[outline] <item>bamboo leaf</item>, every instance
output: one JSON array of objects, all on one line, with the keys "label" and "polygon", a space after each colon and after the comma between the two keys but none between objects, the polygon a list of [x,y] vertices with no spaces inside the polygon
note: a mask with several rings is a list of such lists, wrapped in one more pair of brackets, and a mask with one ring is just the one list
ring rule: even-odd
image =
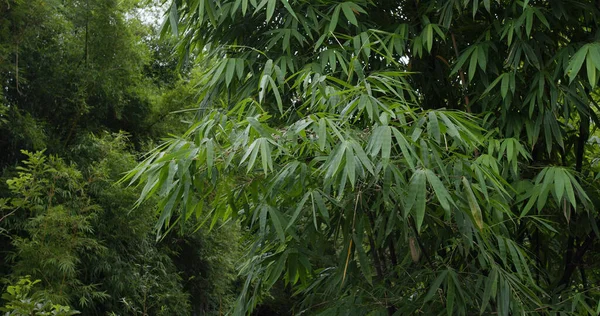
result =
[{"label": "bamboo leaf", "polygon": [[267,175],[269,171],[269,170],[273,171],[273,166],[271,154],[271,149],[268,140],[265,138],[261,138],[260,145],[260,147],[262,163],[263,172]]},{"label": "bamboo leaf", "polygon": [[321,118],[318,123],[317,136],[318,137],[317,142],[320,150],[324,152],[326,141],[327,143],[327,135],[326,124],[325,119]]},{"label": "bamboo leaf", "polygon": [[233,78],[235,72],[236,66],[236,59],[232,58],[230,58],[229,60],[228,58],[226,69],[226,85],[229,86]]},{"label": "bamboo leaf", "polygon": [[453,280],[452,282],[452,278],[448,278],[446,292],[447,292],[446,299],[446,307],[447,315],[450,316],[454,314],[455,293],[455,286]]},{"label": "bamboo leaf", "polygon": [[569,79],[570,83],[573,81],[579,72],[582,66],[588,51],[588,47],[589,46],[585,45],[579,49],[571,59],[569,62],[567,69],[566,68],[565,73],[569,75]]},{"label": "bamboo leaf", "polygon": [[410,211],[414,210],[413,214],[415,219],[415,223],[416,227],[419,232],[423,222],[425,214],[426,202],[427,195],[426,182],[426,176],[424,170],[417,170],[413,175],[410,182],[409,187],[409,205],[407,205],[407,209]]},{"label": "bamboo leaf", "polygon": [[268,208],[270,214],[270,218],[272,223],[281,242],[285,242],[285,235],[283,227],[280,216],[281,216],[280,212],[275,208],[270,206]]},{"label": "bamboo leaf", "polygon": [[281,1],[288,12],[296,19],[298,19],[294,11],[290,5],[288,0],[281,0]]},{"label": "bamboo leaf", "polygon": [[340,12],[341,5],[337,5],[339,6],[336,6],[331,17],[331,19],[329,25],[328,33],[333,33],[335,30],[337,26]]},{"label": "bamboo leaf", "polygon": [[364,249],[362,241],[358,240],[358,239],[355,234],[354,237],[354,242],[358,255],[360,268],[362,272],[362,274],[365,278],[369,284],[372,284],[372,271],[370,262]]},{"label": "bamboo leaf", "polygon": [[468,75],[469,82],[472,80],[475,74],[476,68],[477,70],[478,58],[478,50],[481,48],[477,47],[476,47],[474,51],[471,55],[469,66]]},{"label": "bamboo leaf", "polygon": [[274,13],[275,8],[277,1],[278,0],[267,0],[266,19],[266,20],[268,23],[271,19]]},{"label": "bamboo leaf", "polygon": [[595,87],[596,83],[596,70],[600,65],[595,64],[590,52],[587,56],[586,61],[586,70],[590,86]]},{"label": "bamboo leaf", "polygon": [[478,229],[481,230],[483,229],[483,222],[481,209],[471,188],[471,185],[468,180],[464,177],[462,177],[462,180],[465,191],[469,206],[471,210],[471,214]]},{"label": "bamboo leaf", "polygon": [[351,7],[348,2],[347,2],[340,4],[340,5],[345,16],[352,25],[358,26],[358,22]]},{"label": "bamboo leaf", "polygon": [[428,133],[430,133],[438,144],[440,144],[441,140],[441,136],[440,132],[439,123],[436,114],[432,111],[428,113]]},{"label": "bamboo leaf", "polygon": [[557,200],[559,204],[562,199],[565,189],[565,182],[569,180],[566,175],[562,169],[557,169],[555,173],[554,174],[554,187]]},{"label": "bamboo leaf", "polygon": [[437,292],[440,287],[440,286],[444,280],[445,280],[448,273],[448,270],[443,270],[437,277],[431,285],[428,291],[423,300],[425,302],[427,302],[431,300]]},{"label": "bamboo leaf", "polygon": [[178,21],[179,19],[178,14],[178,10],[177,5],[175,1],[173,1],[170,9],[169,10],[169,19],[171,27],[171,30],[175,36],[176,37],[180,36],[179,35],[178,30]]},{"label": "bamboo leaf", "polygon": [[387,160],[389,160],[391,156],[391,130],[389,126],[382,126],[381,129],[380,139],[381,143],[381,147],[382,159]]},{"label": "bamboo leaf", "polygon": [[450,195],[445,187],[438,177],[433,171],[429,170],[425,170],[427,180],[432,186],[440,204],[444,210],[449,211],[450,209],[450,203],[453,202]]},{"label": "bamboo leaf", "polygon": [[491,296],[492,298],[492,293],[495,293],[496,291],[498,279],[498,273],[496,268],[492,268],[492,269],[491,273],[487,276],[485,283],[485,288],[484,293],[482,298],[482,302],[480,312],[480,314],[484,314],[486,308],[490,301]]},{"label": "bamboo leaf", "polygon": [[313,203],[316,204],[317,208],[323,219],[326,224],[329,224],[329,217],[330,219],[329,213],[322,196],[320,192],[318,191],[312,191],[311,194]]},{"label": "bamboo leaf", "polygon": [[354,188],[356,179],[355,171],[356,172],[354,155],[351,147],[347,144],[345,147],[346,159],[344,169],[345,174],[347,174],[347,175],[352,187]]},{"label": "bamboo leaf", "polygon": [[286,227],[286,231],[288,229],[295,224],[296,220],[303,209],[306,202],[311,194],[310,190],[309,192],[306,192],[301,200],[297,205],[295,211],[292,216]]},{"label": "bamboo leaf", "polygon": [[432,47],[433,43],[433,28],[432,24],[429,24],[425,26],[424,34],[425,32],[425,40],[427,47],[427,51],[430,52],[431,52]]}]

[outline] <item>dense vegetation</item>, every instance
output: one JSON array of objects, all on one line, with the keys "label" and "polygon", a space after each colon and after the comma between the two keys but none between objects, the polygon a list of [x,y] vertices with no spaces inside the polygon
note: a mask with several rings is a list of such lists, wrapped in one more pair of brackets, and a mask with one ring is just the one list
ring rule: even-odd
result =
[{"label": "dense vegetation", "polygon": [[30,313],[70,316],[75,310],[85,315],[124,314],[157,315],[212,314],[438,315],[600,314],[600,185],[599,91],[600,69],[600,2],[588,0],[516,1],[467,0],[371,1],[255,0],[169,0],[158,40],[152,27],[141,22],[139,9],[154,5],[151,1],[81,0],[0,1],[0,166],[3,180],[0,185],[0,273],[6,284],[1,310],[11,315]]},{"label": "dense vegetation", "polygon": [[139,188],[118,186],[114,183],[136,164],[142,151],[170,132],[177,133],[184,131],[190,115],[169,113],[192,107],[198,78],[191,66],[177,71],[177,60],[171,57],[169,39],[159,40],[154,29],[140,21],[140,10],[151,2],[106,0],[40,1],[9,0],[0,2],[0,168],[0,275],[3,295],[0,305],[8,315],[69,315],[75,310],[84,315],[162,315],[215,314],[227,309],[235,297],[234,286],[237,279],[234,267],[238,256],[241,232],[234,223],[223,226],[217,233],[197,232],[194,224],[166,237],[156,235],[156,203],[152,200],[132,210],[141,192]]},{"label": "dense vegetation", "polygon": [[273,287],[293,292],[298,300],[287,308],[296,313],[430,315],[443,314],[595,314],[599,313],[598,226],[598,82],[600,71],[600,5],[597,1],[571,0],[535,1],[423,0],[419,1],[173,0],[163,30],[179,37],[177,52],[183,57],[202,55],[208,62],[201,94],[203,113],[186,133],[159,146],[127,178],[144,183],[142,198],[153,198],[159,191],[160,225],[168,230],[187,221],[196,212],[210,212],[214,221],[237,220],[251,231],[253,241],[241,270],[246,279],[235,309],[239,314],[254,310]]}]

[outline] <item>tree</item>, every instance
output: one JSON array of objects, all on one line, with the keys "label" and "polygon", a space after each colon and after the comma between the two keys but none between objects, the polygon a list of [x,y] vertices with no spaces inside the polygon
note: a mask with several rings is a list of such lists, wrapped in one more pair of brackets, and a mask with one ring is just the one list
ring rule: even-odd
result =
[{"label": "tree", "polygon": [[177,51],[183,56],[200,55],[208,61],[198,117],[187,132],[156,148],[126,179],[144,183],[141,201],[157,194],[162,198],[159,225],[168,229],[206,211],[212,218],[212,225],[219,220],[239,220],[255,237],[242,268],[246,279],[236,312],[250,312],[278,279],[299,295],[298,311],[343,314],[489,313],[508,314],[570,312],[577,314],[597,314],[598,278],[596,263],[598,239],[598,185],[597,142],[588,142],[597,132],[600,9],[597,1],[417,1],[172,0],[163,29],[180,37]]},{"label": "tree", "polygon": [[[158,241],[154,229],[157,217],[154,199],[131,211],[131,206],[140,194],[139,188],[126,188],[113,184],[126,171],[134,167],[139,153],[134,150],[144,148],[169,132],[177,133],[187,130],[181,120],[194,116],[189,109],[199,80],[192,62],[181,73],[177,68],[177,59],[169,53],[168,39],[160,41],[151,27],[142,23],[135,10],[153,1],[44,0],[34,1],[8,0],[0,2],[0,177],[0,264],[1,292],[29,283],[23,276],[31,275],[35,283],[35,296],[28,292],[1,298],[0,304],[8,314],[58,312],[59,303],[75,307],[85,315],[125,314],[130,315],[159,315],[216,314],[235,302],[233,292],[238,280],[234,267],[242,234],[237,225],[226,224],[217,232],[198,231],[190,220],[185,231],[195,234],[172,234]],[[185,112],[173,116],[173,111]]]},{"label": "tree", "polygon": [[[236,279],[232,262],[238,253],[236,240],[240,238],[237,226],[227,225],[218,234],[203,232],[194,236],[170,236],[160,243],[156,242],[154,228],[156,220],[154,203],[151,201],[132,211],[131,207],[140,193],[140,189],[115,186],[114,182],[127,170],[135,165],[135,157],[126,151],[127,138],[121,134],[90,137],[71,152],[74,163],[68,164],[62,159],[41,153],[26,153],[29,158],[23,162],[18,175],[7,181],[12,193],[8,199],[0,199],[0,223],[4,234],[9,237],[13,247],[6,257],[6,264],[10,264],[11,273],[5,277],[16,280],[29,274],[40,281],[36,293],[47,301],[75,306],[85,315],[104,315],[108,313],[135,315],[186,315],[192,312],[210,314],[228,306],[234,301],[230,293]],[[18,299],[28,303],[28,292]],[[203,297],[191,302],[190,295]],[[7,303],[17,298],[7,297]]]},{"label": "tree", "polygon": [[115,132],[122,130],[129,132],[140,143],[147,138],[148,118],[154,110],[154,100],[160,96],[145,69],[152,61],[148,42],[156,41],[155,37],[149,36],[153,31],[128,14],[140,1],[97,1],[93,0],[43,1],[32,1],[11,0],[0,3],[0,13],[3,17],[0,26],[0,77],[2,81],[2,102],[9,110],[1,110],[8,123],[1,125],[0,150],[7,153],[0,158],[0,166],[16,165],[21,158],[20,149],[33,151],[47,149],[49,153],[57,154],[74,143],[79,136],[84,137],[87,133],[108,130]]}]

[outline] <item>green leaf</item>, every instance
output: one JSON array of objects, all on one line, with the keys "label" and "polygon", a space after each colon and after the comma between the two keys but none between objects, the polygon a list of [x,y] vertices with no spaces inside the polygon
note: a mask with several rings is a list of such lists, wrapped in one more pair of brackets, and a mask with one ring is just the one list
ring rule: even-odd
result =
[{"label": "green leaf", "polygon": [[[242,0],[242,15],[245,16],[247,11],[248,5],[248,0]],[[201,4],[203,1],[204,0],[200,0]]]},{"label": "green leaf", "polygon": [[460,137],[460,135],[457,129],[455,124],[443,113],[440,112],[439,115],[442,120],[446,126],[448,135],[452,137]]},{"label": "green leaf", "polygon": [[579,72],[582,66],[588,51],[589,47],[585,45],[579,49],[575,54],[570,61],[568,66],[565,72],[569,75],[570,83],[573,81]]},{"label": "green leaf", "polygon": [[410,169],[414,171],[415,169],[415,164],[414,160],[416,160],[416,154],[414,153],[413,146],[410,145],[404,136],[398,129],[394,128],[392,128],[392,132],[393,132],[395,137],[398,144],[401,149],[403,156],[405,160],[409,166]]},{"label": "green leaf", "polygon": [[533,16],[534,12],[532,8],[529,8],[524,12],[526,16],[526,33],[528,37],[531,35],[532,28],[533,24]]},{"label": "green leaf", "polygon": [[569,180],[566,175],[562,169],[557,169],[555,173],[554,174],[554,187],[557,200],[559,204],[562,199],[565,189],[565,182],[569,181]]},{"label": "green leaf", "polygon": [[306,192],[301,200],[297,205],[295,211],[292,216],[286,228],[286,230],[288,229],[295,224],[296,220],[303,209],[304,206],[306,202],[311,194],[310,190],[309,192]]},{"label": "green leaf", "polygon": [[277,85],[274,80],[270,77],[268,77],[268,80],[270,84],[271,88],[272,91],[276,99],[277,104],[279,112],[283,115],[284,113],[283,104],[281,96]]},{"label": "green leaf", "polygon": [[498,251],[500,256],[500,258],[505,265],[507,264],[507,260],[506,245],[503,237],[499,236],[497,236],[498,247]]},{"label": "green leaf", "polygon": [[354,149],[354,153],[359,160],[365,169],[366,168],[373,176],[375,173],[373,169],[373,163],[369,159],[366,154],[365,152],[359,144],[353,141],[350,141],[350,146],[351,144],[353,151]]},{"label": "green leaf", "polygon": [[586,68],[588,78],[590,85],[590,86],[595,87],[596,83],[596,68],[600,66],[596,64],[591,56],[591,54],[588,54],[588,56],[586,59]]},{"label": "green leaf", "polygon": [[472,80],[475,74],[476,68],[477,70],[478,58],[478,53],[479,47],[476,47],[473,53],[472,53],[469,65],[469,69],[468,74],[469,82]]},{"label": "green leaf", "polygon": [[489,12],[491,12],[491,7],[490,2],[492,1],[488,0],[483,0],[484,5],[485,9]]},{"label": "green leaf", "polygon": [[483,229],[483,224],[482,213],[480,207],[474,194],[471,188],[471,185],[468,180],[464,177],[462,177],[462,181],[465,191],[469,206],[471,210],[471,214],[478,229],[481,230]]},{"label": "green leaf", "polygon": [[227,62],[226,71],[226,86],[229,86],[233,78],[236,68],[236,59],[234,58],[229,58]]},{"label": "green leaf", "polygon": [[236,61],[236,72],[238,79],[242,80],[244,77],[244,60],[240,58],[237,58]]},{"label": "green leaf", "polygon": [[355,160],[354,155],[352,151],[352,147],[351,147],[347,144],[345,147],[346,159],[344,169],[344,173],[347,175],[352,187],[356,186],[355,185],[356,178],[355,171],[356,171],[355,164]]},{"label": "green leaf", "polygon": [[227,65],[227,64],[226,60],[224,60],[220,62],[219,61],[218,65],[215,70],[213,74],[212,72],[212,78],[209,84],[209,85],[213,85],[223,79],[222,78],[221,76]]},{"label": "green leaf", "polygon": [[325,145],[327,142],[327,137],[326,124],[325,119],[321,118],[318,123],[317,136],[318,137],[317,141],[320,151],[324,151],[325,147]]},{"label": "green leaf", "polygon": [[491,273],[487,276],[485,283],[485,288],[484,293],[482,298],[482,302],[480,312],[480,314],[484,314],[484,313],[492,295],[492,293],[495,293],[496,291],[498,280],[498,273],[496,268],[492,268],[492,269]]},{"label": "green leaf", "polygon": [[418,232],[419,232],[423,222],[425,213],[426,205],[427,192],[426,183],[426,175],[424,170],[417,170],[413,175],[410,182],[409,187],[409,204],[406,206],[409,211],[415,210],[413,212],[415,220],[415,224]]},{"label": "green leaf", "polygon": [[433,28],[432,24],[427,24],[429,25],[426,25],[424,30],[425,36],[425,41],[427,44],[427,48],[428,52],[431,52],[432,47],[433,43]]},{"label": "green leaf", "polygon": [[270,215],[271,221],[274,227],[281,242],[285,242],[285,235],[283,227],[281,222],[280,213],[276,208],[269,206],[268,208]]},{"label": "green leaf", "polygon": [[455,293],[455,286],[453,283],[452,278],[448,278],[447,286],[446,291],[446,307],[447,315],[450,316],[454,314]]},{"label": "green leaf", "polygon": [[466,62],[470,55],[471,57],[476,46],[471,46],[463,52],[459,57],[451,73],[451,75],[457,73],[459,69],[461,69]]},{"label": "green leaf", "polygon": [[390,159],[391,155],[391,130],[389,126],[383,126],[379,128],[381,128],[381,132],[379,140],[381,141],[381,147],[382,159],[386,160]]},{"label": "green leaf", "polygon": [[487,58],[485,50],[481,47],[480,47],[476,50],[478,54],[477,58],[478,62],[478,63],[482,71],[483,70],[485,73],[487,66]]},{"label": "green leaf", "polygon": [[326,174],[325,175],[325,179],[329,179],[333,177],[337,174],[338,171],[342,165],[342,160],[344,156],[345,150],[345,145],[344,143],[340,143],[334,150],[330,157],[328,165]]},{"label": "green leaf", "polygon": [[249,158],[248,164],[247,167],[247,172],[249,172],[253,167],[258,153],[260,149],[259,146],[260,142],[260,138],[252,142],[252,143],[247,149],[244,155],[241,160],[240,165]]},{"label": "green leaf", "polygon": [[538,210],[542,210],[546,203],[548,194],[550,191],[550,185],[554,180],[554,176],[555,168],[551,167],[547,167],[545,172],[540,192],[537,199],[537,208]]},{"label": "green leaf", "polygon": [[289,0],[281,0],[281,1],[288,12],[296,19],[298,19],[294,11],[290,5],[288,1]]},{"label": "green leaf", "polygon": [[260,143],[260,149],[261,153],[262,163],[263,172],[267,175],[269,170],[273,171],[273,166],[271,154],[271,149],[268,140],[265,138],[260,138],[261,142]]},{"label": "green leaf", "polygon": [[428,291],[423,300],[424,302],[428,302],[429,301],[436,295],[439,288],[443,281],[445,280],[448,273],[448,270],[443,270],[437,277],[431,285]]},{"label": "green leaf", "polygon": [[357,238],[355,234],[354,236],[354,242],[358,255],[360,267],[362,274],[365,278],[369,284],[372,284],[372,270],[370,262],[366,253],[363,247],[363,245],[362,241]]},{"label": "green leaf", "polygon": [[329,24],[328,33],[333,33],[335,30],[337,26],[340,12],[341,5],[337,5],[339,6],[336,6],[331,17],[331,20]]},{"label": "green leaf", "polygon": [[178,10],[177,5],[175,1],[173,1],[171,7],[169,11],[169,19],[171,27],[171,30],[175,36],[176,37],[178,37],[178,21],[179,19],[178,14]]},{"label": "green leaf", "polygon": [[316,204],[318,210],[322,217],[324,222],[329,225],[329,213],[322,196],[320,192],[315,190],[311,192],[312,202],[314,206]]},{"label": "green leaf", "polygon": [[568,181],[566,182],[565,183],[565,189],[567,194],[567,198],[568,200],[575,209],[576,207],[577,201],[576,201],[572,183],[570,182],[572,181]]},{"label": "green leaf", "polygon": [[450,195],[445,187],[438,177],[433,171],[429,170],[425,170],[426,176],[427,176],[427,180],[432,186],[440,204],[444,210],[449,211],[450,209],[450,202],[454,203],[453,202]]},{"label": "green leaf", "polygon": [[214,145],[212,139],[206,142],[206,160],[209,177],[211,173],[212,175],[212,170],[214,162]]},{"label": "green leaf", "polygon": [[285,263],[287,259],[288,254],[289,253],[285,252],[279,256],[279,258],[274,265],[269,266],[265,283],[271,286],[278,280],[282,273],[284,268],[285,268]]},{"label": "green leaf", "polygon": [[345,16],[352,25],[358,26],[358,22],[351,7],[348,2],[347,2],[340,4],[340,5]]},{"label": "green leaf", "polygon": [[597,70],[600,70],[600,45],[599,43],[595,43],[590,46],[588,53],[587,59],[591,59]]},{"label": "green leaf", "polygon": [[266,18],[267,23],[269,21],[270,21],[274,13],[275,8],[277,1],[278,0],[267,0]]},{"label": "green leaf", "polygon": [[436,115],[434,111],[432,111],[428,113],[428,133],[430,133],[438,144],[440,144],[441,140],[441,136],[440,132],[439,123]]}]

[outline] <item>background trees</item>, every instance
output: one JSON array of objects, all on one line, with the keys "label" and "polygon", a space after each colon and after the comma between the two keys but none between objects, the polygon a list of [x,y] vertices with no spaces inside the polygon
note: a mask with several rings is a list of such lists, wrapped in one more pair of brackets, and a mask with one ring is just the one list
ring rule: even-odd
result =
[{"label": "background trees", "polygon": [[155,199],[131,210],[141,190],[114,185],[124,172],[135,166],[141,148],[147,148],[167,133],[184,131],[187,125],[180,121],[190,114],[171,114],[176,110],[184,110],[194,105],[192,87],[200,80],[191,71],[191,65],[178,72],[176,59],[170,56],[168,40],[158,40],[155,31],[136,17],[135,10],[151,4],[147,1],[31,1],[9,0],[0,2],[0,221],[0,272],[3,312],[69,314],[68,306],[86,315],[164,315],[211,314],[228,308],[233,300],[234,269],[241,233],[236,225],[224,225],[218,234],[199,231],[192,235],[193,225],[179,233],[158,240],[155,229],[156,215]]},{"label": "background trees", "polygon": [[190,54],[207,55],[208,64],[198,118],[186,133],[160,146],[127,177],[145,184],[141,197],[162,196],[160,225],[168,229],[202,212],[211,212],[213,221],[235,219],[245,224],[255,237],[242,270],[247,278],[236,311],[251,311],[274,284],[281,282],[299,296],[297,311],[338,314],[493,313],[504,314],[570,312],[581,314],[597,314],[598,284],[595,261],[598,238],[598,172],[596,140],[598,72],[600,68],[599,7],[596,1],[380,1],[173,0],[163,29],[181,37],[178,49],[184,59]]}]

